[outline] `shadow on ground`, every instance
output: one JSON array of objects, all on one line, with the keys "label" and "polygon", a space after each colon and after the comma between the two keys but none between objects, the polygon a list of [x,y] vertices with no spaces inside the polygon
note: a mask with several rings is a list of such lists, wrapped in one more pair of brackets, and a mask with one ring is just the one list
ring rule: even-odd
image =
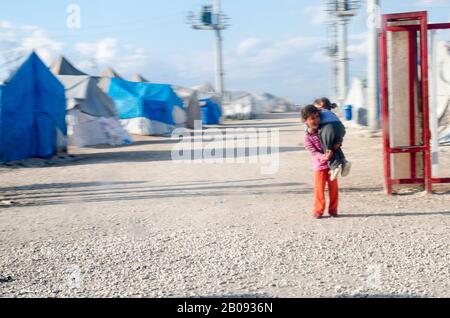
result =
[{"label": "shadow on ground", "polygon": [[[261,178],[259,179],[220,181],[215,182],[205,181],[163,185],[150,185],[143,181],[123,182],[64,183],[44,184],[5,188],[0,188],[4,199],[13,201],[19,205],[32,206],[57,205],[75,203],[110,202],[166,199],[170,198],[194,198],[209,197],[214,198],[240,196],[254,196],[277,195],[281,196],[290,195],[312,195],[313,189],[307,183],[291,182],[272,182],[273,178]],[[404,213],[386,214],[352,214],[342,215],[343,218],[362,218],[372,216],[409,216]],[[345,188],[342,192],[372,192],[379,190],[379,188]],[[440,212],[436,214],[446,215],[447,212]],[[430,213],[423,213],[423,215],[430,215]],[[421,215],[416,213],[414,215]]]},{"label": "shadow on ground", "polygon": [[450,211],[444,211],[440,212],[409,212],[387,213],[378,213],[356,214],[344,214],[340,215],[340,218],[359,218],[380,217],[400,217],[421,216],[450,216]]}]

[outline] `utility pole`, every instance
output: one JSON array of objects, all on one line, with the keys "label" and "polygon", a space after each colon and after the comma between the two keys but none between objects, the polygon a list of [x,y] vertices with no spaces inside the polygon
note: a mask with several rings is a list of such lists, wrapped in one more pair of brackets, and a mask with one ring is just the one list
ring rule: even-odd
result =
[{"label": "utility pole", "polygon": [[347,43],[348,39],[347,32],[347,20],[344,16],[343,18],[339,19],[338,25],[339,43],[338,57],[338,61],[339,75],[338,73],[339,92],[338,99],[341,106],[344,106],[345,101],[348,87],[348,70],[347,47]]},{"label": "utility pole", "polygon": [[337,98],[340,106],[344,106],[345,101],[348,89],[349,78],[348,65],[349,61],[347,52],[348,40],[348,24],[351,18],[356,15],[356,10],[359,5],[359,1],[345,0],[329,0],[328,7],[329,14],[337,21],[337,32],[338,42],[337,58],[338,80],[337,78],[338,94]]},{"label": "utility pole", "polygon": [[212,30],[215,34],[215,48],[216,52],[215,63],[216,72],[215,79],[215,91],[222,99],[224,90],[224,79],[223,62],[222,41],[223,43],[222,33],[228,26],[225,22],[228,18],[221,13],[221,0],[214,0],[213,6],[204,6],[199,18],[192,13],[188,16],[188,20],[192,27],[197,30]]},{"label": "utility pole", "polygon": [[220,23],[221,4],[221,0],[215,0],[214,3],[213,13],[214,13],[215,28],[216,36],[216,91],[222,98],[223,94],[224,88],[223,79],[224,78],[223,65],[222,39],[221,28],[218,27]]},{"label": "utility pole", "polygon": [[378,66],[379,62],[378,57],[378,32],[381,17],[380,6],[380,0],[368,0],[367,5],[368,21],[368,44],[367,67],[367,99],[366,99],[368,114],[368,127],[374,130],[379,129],[379,79]]},{"label": "utility pole", "polygon": [[333,101],[337,100],[338,93],[337,88],[338,88],[337,83],[337,76],[338,72],[337,67],[337,54],[338,50],[337,39],[337,30],[335,21],[331,20],[330,19],[328,29],[328,46],[326,49],[326,54],[330,59],[331,63],[330,64],[330,96]]}]

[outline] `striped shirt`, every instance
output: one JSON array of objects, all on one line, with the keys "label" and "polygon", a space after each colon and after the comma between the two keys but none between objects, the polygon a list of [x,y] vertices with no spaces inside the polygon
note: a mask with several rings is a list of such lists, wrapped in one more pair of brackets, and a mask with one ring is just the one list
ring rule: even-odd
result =
[{"label": "striped shirt", "polygon": [[320,140],[319,134],[317,133],[310,134],[309,132],[306,132],[305,136],[304,145],[305,149],[311,152],[311,153],[313,157],[313,170],[316,171],[321,171],[325,170],[329,168],[328,163],[328,162],[324,157],[324,152],[323,152]]}]

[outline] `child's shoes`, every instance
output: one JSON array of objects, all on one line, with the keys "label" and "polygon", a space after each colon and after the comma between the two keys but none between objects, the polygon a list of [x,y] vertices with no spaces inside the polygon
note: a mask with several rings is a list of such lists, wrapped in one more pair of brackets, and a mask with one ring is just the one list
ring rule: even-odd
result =
[{"label": "child's shoes", "polygon": [[342,173],[343,170],[342,165],[339,165],[339,167],[335,169],[331,170],[330,169],[329,175],[330,173],[330,181],[334,181],[338,176],[338,175]]},{"label": "child's shoes", "polygon": [[347,161],[346,161],[342,168],[342,174],[341,172],[342,177],[347,177],[350,173],[352,165],[351,162]]}]

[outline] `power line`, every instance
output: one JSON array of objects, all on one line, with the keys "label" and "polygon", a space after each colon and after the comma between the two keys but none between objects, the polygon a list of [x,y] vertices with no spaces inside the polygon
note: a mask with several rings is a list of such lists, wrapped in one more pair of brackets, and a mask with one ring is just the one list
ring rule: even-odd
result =
[{"label": "power line", "polygon": [[[161,20],[166,19],[178,18],[182,13],[180,13],[165,16],[161,16],[157,18],[152,18],[138,21],[121,23],[116,23],[113,25],[107,25],[91,27],[83,27],[79,29],[70,29],[66,28],[56,29],[46,29],[38,27],[35,29],[25,30],[27,29],[14,29],[4,28],[0,27],[0,31],[2,29],[14,32],[15,33],[23,34],[25,36],[36,30],[42,30],[47,33],[50,38],[57,40],[67,40],[79,38],[79,37],[103,35],[111,32],[118,33],[137,31],[144,29],[148,29],[148,25],[154,25],[160,22]],[[122,28],[125,26],[129,26],[142,24],[146,24],[135,28]],[[48,31],[54,31],[56,30],[61,31],[65,30],[64,34],[56,34]],[[74,34],[67,35],[68,32],[78,33]],[[85,33],[89,30],[89,34]],[[94,32],[90,31],[94,29]],[[117,30],[113,29],[120,28]]]}]

